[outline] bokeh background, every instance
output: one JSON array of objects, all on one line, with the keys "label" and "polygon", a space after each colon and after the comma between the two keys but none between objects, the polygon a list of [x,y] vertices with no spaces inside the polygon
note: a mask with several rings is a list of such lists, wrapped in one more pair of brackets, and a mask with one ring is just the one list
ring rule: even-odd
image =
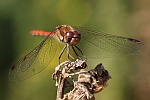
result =
[{"label": "bokeh background", "polygon": [[106,33],[129,37],[133,37],[138,39],[142,41],[145,45],[146,49],[140,56],[134,56],[114,58],[94,59],[89,59],[88,62],[90,66],[95,66],[99,63],[102,62],[105,67],[111,74],[112,78],[109,82],[109,85],[101,92],[95,95],[97,100],[150,100],[150,51],[150,42],[150,1],[148,0],[85,0],[0,0],[0,100],[55,100],[56,96],[56,91],[55,82],[51,79],[51,75],[54,70],[55,65],[57,65],[57,57],[53,61],[47,68],[40,73],[24,81],[13,83],[9,82],[8,78],[8,74],[9,70],[14,63],[22,57],[29,52],[41,42],[45,37],[34,37],[27,33],[34,29],[39,29],[47,31],[52,31],[56,26],[60,25],[65,24],[88,27],[92,29],[98,30],[102,31]]}]

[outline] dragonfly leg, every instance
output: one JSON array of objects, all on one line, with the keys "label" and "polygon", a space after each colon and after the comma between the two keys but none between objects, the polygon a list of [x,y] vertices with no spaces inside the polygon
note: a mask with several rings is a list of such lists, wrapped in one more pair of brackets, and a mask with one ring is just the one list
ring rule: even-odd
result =
[{"label": "dragonfly leg", "polygon": [[[84,57],[83,51],[82,53],[81,49],[76,46],[75,46],[85,59],[86,60],[87,59],[85,55]],[[77,54],[76,52],[75,52],[78,57],[80,58]],[[76,50],[74,49],[73,47],[74,51]]]},{"label": "dragonfly leg", "polygon": [[79,59],[81,59],[81,58],[77,53],[75,50],[75,49],[72,45],[72,48],[74,52]]},{"label": "dragonfly leg", "polygon": [[62,55],[63,54],[65,49],[66,49],[67,45],[67,43],[63,48],[59,55],[58,60],[58,66],[60,63],[60,59]]},{"label": "dragonfly leg", "polygon": [[70,47],[71,46],[67,45],[67,56],[69,62],[70,60]]},{"label": "dragonfly leg", "polygon": [[75,59],[70,53],[69,56],[73,59]]}]

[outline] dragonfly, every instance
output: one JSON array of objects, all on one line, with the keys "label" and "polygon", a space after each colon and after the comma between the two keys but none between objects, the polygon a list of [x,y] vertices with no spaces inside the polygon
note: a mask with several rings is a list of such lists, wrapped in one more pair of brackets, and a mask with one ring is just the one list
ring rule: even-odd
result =
[{"label": "dragonfly", "polygon": [[[66,49],[66,54],[69,62],[71,58],[75,58],[75,56],[80,59],[92,58],[97,59],[108,57],[127,55],[133,55],[138,54],[141,52],[141,48],[144,48],[144,44],[140,41],[136,39],[125,37],[108,34],[99,31],[81,27],[66,25],[60,25],[55,28],[52,32],[48,32],[40,30],[33,30],[30,32],[32,35],[39,36],[46,36],[46,37],[41,43],[25,56],[12,66],[9,73],[9,78],[12,82],[25,80],[38,73],[45,69],[53,59],[55,55],[56,51],[58,47],[62,48],[62,52],[61,50],[59,57],[58,55],[58,62],[60,65],[60,60],[62,55],[65,51]],[[71,51],[73,51],[74,56],[72,56]]]}]

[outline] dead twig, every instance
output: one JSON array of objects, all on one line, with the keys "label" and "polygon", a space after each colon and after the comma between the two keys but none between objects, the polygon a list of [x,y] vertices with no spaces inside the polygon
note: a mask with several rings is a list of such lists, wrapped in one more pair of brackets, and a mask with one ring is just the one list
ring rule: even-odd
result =
[{"label": "dead twig", "polygon": [[[108,84],[108,80],[112,78],[111,77],[108,71],[104,69],[103,65],[102,64],[98,64],[95,68],[88,71],[87,69],[87,65],[85,61],[76,59],[78,60],[71,62],[67,61],[62,63],[58,66],[55,68],[55,72],[54,72],[52,77],[55,81],[56,79],[56,86],[58,86],[57,93],[57,100],[95,100],[94,94],[99,92],[103,90]],[[68,92],[65,93],[65,89],[69,87],[70,87],[74,88]],[[77,76],[77,79],[74,78],[74,76]]]}]

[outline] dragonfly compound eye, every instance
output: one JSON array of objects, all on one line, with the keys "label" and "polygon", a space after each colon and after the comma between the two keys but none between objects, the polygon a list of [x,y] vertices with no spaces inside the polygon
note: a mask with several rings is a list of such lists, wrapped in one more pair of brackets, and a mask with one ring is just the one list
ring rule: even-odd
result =
[{"label": "dragonfly compound eye", "polygon": [[77,31],[72,32],[74,33],[74,34],[71,40],[70,45],[75,45],[79,43],[81,36],[79,32]]},{"label": "dragonfly compound eye", "polygon": [[67,32],[64,36],[64,42],[66,43],[70,43],[70,42],[73,37],[74,33],[71,31],[69,32]]},{"label": "dragonfly compound eye", "polygon": [[78,42],[79,44],[80,38],[81,37],[79,32],[77,31],[71,31],[67,33],[66,33],[64,37],[64,41],[65,43],[69,43],[69,45],[76,45]]}]

